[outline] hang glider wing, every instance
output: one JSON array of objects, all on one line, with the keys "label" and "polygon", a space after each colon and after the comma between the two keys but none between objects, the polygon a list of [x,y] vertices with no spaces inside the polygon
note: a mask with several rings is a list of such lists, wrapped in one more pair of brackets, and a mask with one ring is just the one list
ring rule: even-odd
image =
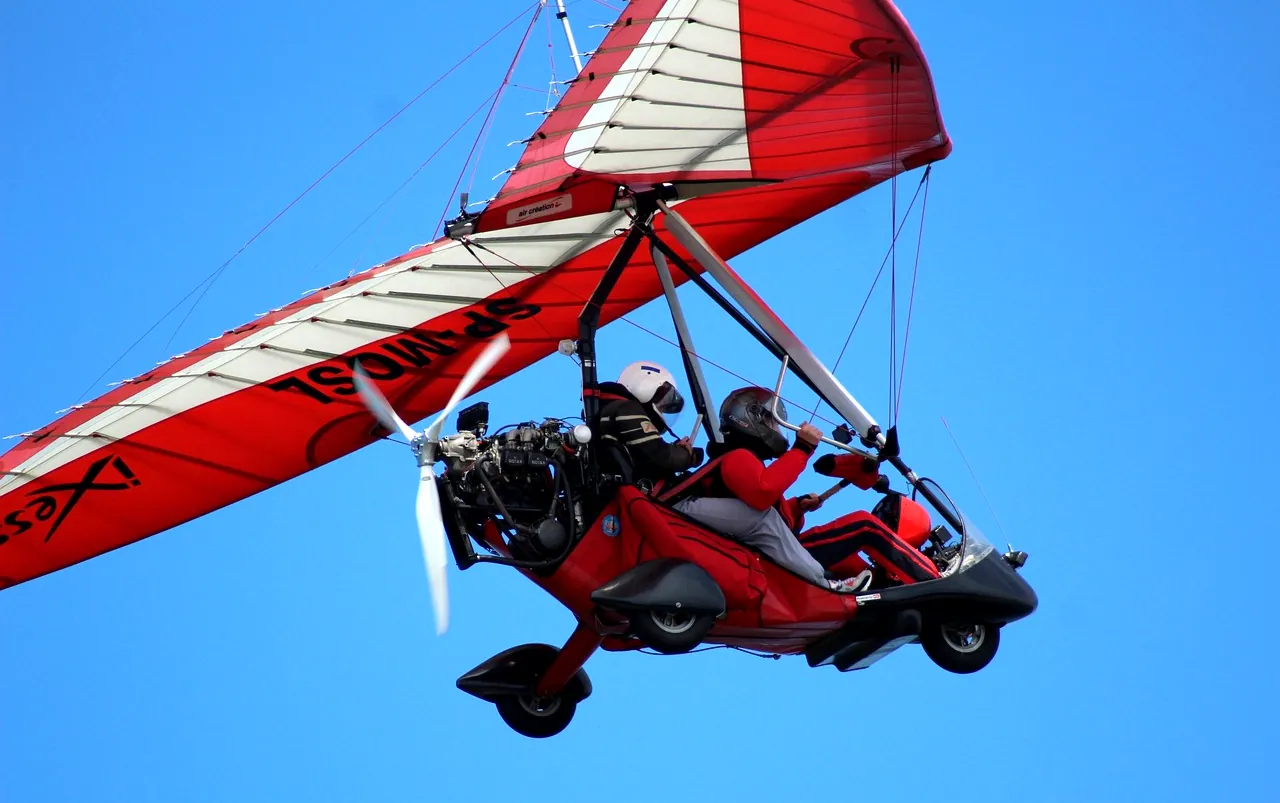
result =
[{"label": "hang glider wing", "polygon": [[[727,259],[904,170],[946,156],[950,149],[924,60],[907,26],[889,2],[866,0],[636,0],[623,12],[578,80],[538,129],[499,195],[478,215],[468,244],[446,237],[304,297],[122,384],[31,434],[0,458],[0,589],[127,545],[228,505],[359,449],[386,434],[357,397],[350,367],[357,361],[406,420],[423,420],[442,408],[480,347],[501,331],[513,344],[477,391],[553,353],[560,339],[575,337],[579,310],[621,243],[613,232],[629,221],[615,206],[617,186],[669,181],[681,189],[680,213]],[[663,294],[661,283],[641,248],[602,312],[605,324]]]}]

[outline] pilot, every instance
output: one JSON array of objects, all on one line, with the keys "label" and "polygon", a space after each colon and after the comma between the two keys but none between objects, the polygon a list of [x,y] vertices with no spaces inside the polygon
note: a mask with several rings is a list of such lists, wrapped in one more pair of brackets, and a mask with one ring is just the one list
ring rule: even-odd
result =
[{"label": "pilot", "polygon": [[[724,443],[719,449],[718,465],[699,478],[692,495],[674,504],[677,510],[734,539],[758,549],[775,562],[818,586],[852,594],[867,589],[873,580],[873,571],[857,554],[864,550],[880,563],[886,563],[889,574],[904,582],[926,580],[936,576],[926,558],[869,513],[860,510],[797,536],[804,524],[805,514],[822,506],[818,496],[785,497],[785,493],[806,467],[821,438],[821,432],[809,423],[802,426],[790,448],[770,410],[774,394],[761,387],[745,387],[732,392],[722,403],[719,414]],[[778,400],[779,417],[786,420],[785,406]],[[853,575],[830,580],[828,574]]]},{"label": "pilot", "polygon": [[704,459],[703,449],[694,446],[687,437],[673,443],[665,440],[662,435],[671,432],[670,425],[684,408],[684,401],[670,372],[658,363],[640,360],[625,367],[616,382],[601,382],[597,387],[601,405],[597,427],[601,440],[614,442],[623,446],[632,461],[633,482],[652,486],[660,481],[669,483],[678,473],[700,465]]}]

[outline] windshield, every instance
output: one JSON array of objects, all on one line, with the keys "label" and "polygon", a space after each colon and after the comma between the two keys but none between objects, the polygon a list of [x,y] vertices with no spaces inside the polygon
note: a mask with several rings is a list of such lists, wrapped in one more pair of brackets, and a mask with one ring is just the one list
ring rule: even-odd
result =
[{"label": "windshield", "polygon": [[[919,493],[920,489],[913,490],[912,498],[927,507],[935,526],[942,525],[953,534],[946,546],[954,548],[954,554],[943,573],[943,577],[966,570],[994,551],[994,547],[971,518],[964,514],[945,491],[932,479],[922,478],[918,484],[930,494]],[[960,524],[960,532],[955,532],[955,527],[949,517]],[[938,500],[940,506],[929,501],[929,495]]]},{"label": "windshield", "polygon": [[963,554],[961,559],[948,567],[947,574],[964,571],[994,551],[994,546],[987,539],[975,523],[961,511],[960,516],[964,527],[963,540]]}]

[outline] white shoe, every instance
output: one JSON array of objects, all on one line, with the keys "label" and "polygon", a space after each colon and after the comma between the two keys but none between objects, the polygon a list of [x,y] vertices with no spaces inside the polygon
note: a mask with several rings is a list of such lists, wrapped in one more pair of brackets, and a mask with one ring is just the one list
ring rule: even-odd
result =
[{"label": "white shoe", "polygon": [[828,580],[831,589],[839,593],[858,593],[867,589],[870,585],[873,579],[872,572],[870,569],[866,569],[854,577],[837,580]]}]

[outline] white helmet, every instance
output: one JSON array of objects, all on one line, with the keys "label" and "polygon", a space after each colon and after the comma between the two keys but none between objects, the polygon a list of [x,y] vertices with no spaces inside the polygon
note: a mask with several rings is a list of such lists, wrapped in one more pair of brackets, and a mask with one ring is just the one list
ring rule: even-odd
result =
[{"label": "white helmet", "polygon": [[617,382],[624,387],[641,403],[650,404],[670,423],[684,407],[684,400],[678,391],[674,376],[664,367],[656,363],[640,361],[631,364],[624,368]]}]

